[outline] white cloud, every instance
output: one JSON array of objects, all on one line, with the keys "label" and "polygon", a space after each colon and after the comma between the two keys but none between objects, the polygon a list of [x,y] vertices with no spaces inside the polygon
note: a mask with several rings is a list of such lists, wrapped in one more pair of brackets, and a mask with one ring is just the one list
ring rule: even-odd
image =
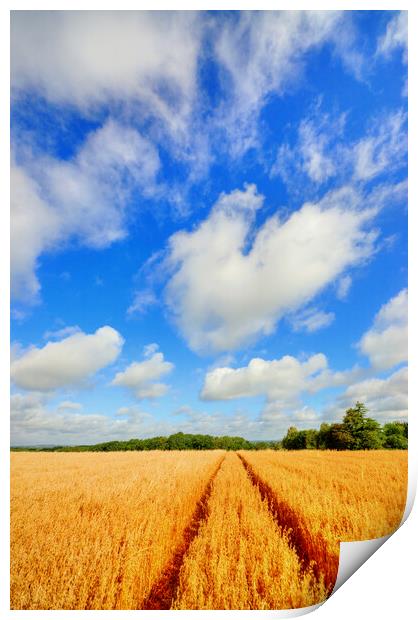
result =
[{"label": "white cloud", "polygon": [[40,285],[35,273],[38,256],[45,250],[51,247],[60,235],[60,224],[58,215],[40,196],[40,191],[36,182],[29,177],[22,168],[11,165],[11,266],[11,293],[13,297],[23,300],[35,300],[40,290]]},{"label": "white cloud", "polygon": [[271,176],[279,175],[294,194],[301,194],[300,185],[301,174],[306,180],[305,185],[308,183],[320,185],[332,178],[340,182],[364,182],[388,172],[393,173],[406,165],[407,145],[407,115],[402,109],[382,114],[370,123],[364,136],[355,140],[348,140],[344,134],[347,118],[347,114],[333,115],[320,113],[320,101],[315,107],[312,113],[300,122],[297,128],[295,146],[290,146],[289,142],[283,142],[278,149],[276,160],[270,171]]},{"label": "white cloud", "polygon": [[27,445],[46,444],[59,445],[90,444],[117,439],[125,440],[135,437],[156,435],[160,425],[148,414],[143,412],[136,408],[127,408],[115,418],[98,413],[79,413],[75,406],[70,407],[70,403],[62,403],[55,408],[49,408],[47,397],[38,393],[31,392],[24,394],[12,394],[11,399],[11,445]]},{"label": "white cloud", "polygon": [[[76,106],[85,115],[91,115],[107,105],[147,122],[151,119],[153,135],[166,146],[169,141],[176,158],[185,160],[193,168],[191,178],[201,175],[211,162],[210,144],[214,134],[224,143],[227,138],[229,148],[236,153],[242,153],[257,142],[257,125],[259,112],[272,95],[281,95],[301,79],[307,54],[329,44],[348,70],[360,77],[364,69],[364,61],[356,49],[354,30],[349,11],[245,11],[219,15],[196,11],[42,11],[20,11],[12,13],[11,28],[11,63],[12,91],[15,96],[35,92],[54,104]],[[209,48],[217,65],[222,99],[215,111],[209,108],[207,94],[202,97],[198,87],[201,60],[207,55]],[[205,115],[205,128],[197,120],[202,109]],[[212,126],[208,138],[207,122]]]},{"label": "white cloud", "polygon": [[232,153],[239,154],[256,145],[258,113],[272,95],[282,95],[288,87],[296,84],[303,71],[305,55],[327,43],[331,43],[335,52],[340,56],[346,67],[359,77],[363,69],[362,57],[353,48],[354,36],[350,18],[347,12],[331,11],[243,11],[225,19],[216,39],[215,48],[217,59],[223,70],[223,83],[226,93],[226,102],[219,116],[219,120],[224,136],[226,131]]},{"label": "white cloud", "polygon": [[49,342],[42,348],[33,347],[16,359],[11,364],[11,376],[15,385],[26,390],[49,391],[69,385],[78,384],[102,368],[113,362],[119,356],[123,343],[123,339],[117,331],[107,325],[99,329],[93,334],[77,333],[58,342]]},{"label": "white cloud", "polygon": [[[366,348],[371,362],[371,367],[354,366],[345,370],[333,370],[328,367],[327,359],[323,353],[316,354],[303,362],[292,356],[285,356],[277,360],[252,359],[247,366],[239,368],[220,367],[207,371],[200,397],[205,400],[227,400],[259,396],[264,396],[266,400],[257,422],[261,435],[268,436],[279,431],[283,433],[287,425],[296,424],[305,428],[315,426],[328,417],[341,419],[346,408],[358,400],[366,403],[376,417],[387,420],[405,417],[407,408],[407,369],[403,368],[386,378],[377,377],[376,373],[406,360],[406,335],[407,293],[405,289],[382,307],[376,316],[372,327],[364,336],[359,345]],[[325,389],[342,387],[346,390],[336,400],[334,405],[326,408],[322,414],[304,402],[304,395],[313,395]]]},{"label": "white cloud", "polygon": [[149,344],[144,346],[143,349],[143,354],[145,358],[148,358],[153,356],[153,354],[157,352],[160,346],[156,343],[151,343]]},{"label": "white cloud", "polygon": [[384,35],[379,38],[377,49],[377,54],[389,57],[395,50],[400,49],[403,53],[403,62],[407,64],[408,44],[408,11],[401,11],[391,19],[388,24]]},{"label": "white cloud", "polygon": [[299,127],[302,149],[302,155],[304,168],[309,177],[316,182],[323,182],[335,174],[335,166],[333,160],[324,154],[326,143],[324,135],[319,135],[311,124],[305,122]]},{"label": "white cloud", "polygon": [[78,325],[74,326],[67,326],[60,329],[54,330],[47,330],[43,335],[44,340],[59,340],[69,336],[73,335],[82,331]]},{"label": "white cloud", "polygon": [[82,405],[79,403],[71,401],[61,401],[57,406],[57,411],[79,411],[82,409]]},{"label": "white cloud", "polygon": [[269,401],[278,401],[288,406],[298,400],[302,391],[306,390],[310,380],[313,376],[327,367],[326,357],[322,354],[312,355],[305,363],[289,355],[277,360],[268,361],[260,358],[253,358],[246,367],[235,369],[224,367],[213,370],[206,374],[204,385],[200,397],[205,400],[225,400],[262,395],[266,396]]},{"label": "white cloud", "polygon": [[408,351],[408,329],[407,324],[408,302],[407,290],[404,289],[381,308],[376,316],[372,327],[363,336],[358,345],[361,352],[368,357],[373,367],[379,370],[388,369],[400,363],[407,361]]},{"label": "white cloud", "polygon": [[[300,183],[300,174],[306,175],[311,182],[318,184],[323,183],[338,173],[344,164],[337,142],[343,134],[347,115],[342,114],[333,118],[328,114],[321,114],[319,110],[319,104],[317,104],[312,115],[302,120],[298,126],[296,143],[293,148],[286,142],[281,144],[278,150],[277,159],[271,170],[271,175],[280,175],[287,184],[291,184],[295,175]],[[338,160],[338,168],[334,165]]]},{"label": "white cloud", "polygon": [[230,366],[236,363],[236,359],[235,356],[229,353],[225,353],[227,354],[223,354],[218,357],[212,362],[208,368],[208,370],[213,370],[219,367],[223,367]]},{"label": "white cloud", "polygon": [[336,294],[338,299],[342,300],[346,299],[352,284],[352,280],[351,276],[347,275],[341,277],[337,284],[337,290]]},{"label": "white cloud", "polygon": [[202,28],[199,13],[184,11],[176,12],[164,11],[17,11],[12,14],[11,33],[11,63],[12,87],[14,92],[35,90],[54,103],[75,105],[86,112],[100,105],[117,102],[141,104],[140,111],[163,120],[172,132],[181,131],[190,112],[196,89],[196,75]]},{"label": "white cloud", "polygon": [[188,407],[182,407],[175,419],[159,419],[143,411],[136,406],[128,406],[120,407],[113,417],[97,413],[89,413],[81,414],[75,411],[66,411],[49,407],[47,399],[38,393],[12,394],[11,401],[11,445],[26,445],[47,444],[58,445],[91,444],[106,441],[167,435],[180,431],[187,433],[198,433],[218,435],[239,435],[249,438],[272,438],[264,429],[263,424],[242,412],[236,412],[231,415],[215,412],[198,411]]},{"label": "white cloud", "polygon": [[283,406],[281,402],[274,401],[267,402],[260,415],[260,421],[267,431],[266,437],[271,432],[277,432],[279,428],[282,436],[290,425],[298,425],[298,427],[308,428],[317,427],[320,422],[320,416],[316,410],[311,407],[304,405],[291,410]]},{"label": "white cloud", "polygon": [[369,410],[369,415],[382,421],[391,421],[397,419],[406,419],[408,414],[408,369],[404,367],[394,373],[385,379],[373,378],[362,381],[349,386],[342,396],[338,399],[338,403],[344,409],[358,401],[365,403]]},{"label": "white cloud", "polygon": [[[117,373],[114,378],[111,384],[115,386],[122,386],[131,389],[137,399],[154,398],[162,396],[167,393],[169,386],[162,383],[153,383],[158,379],[168,374],[173,370],[174,366],[171,362],[165,361],[163,353],[159,352],[153,352],[149,348],[145,350],[146,359],[142,362],[133,362],[123,371]],[[154,345],[149,345],[154,349]]]},{"label": "white cloud", "polygon": [[332,312],[327,312],[319,311],[314,308],[310,308],[302,311],[290,317],[291,326],[294,331],[305,331],[309,333],[315,332],[330,325],[335,320],[335,314]]},{"label": "white cloud", "polygon": [[146,290],[137,291],[134,296],[133,302],[131,304],[128,308],[127,313],[128,315],[137,314],[145,314],[151,306],[157,305],[157,299],[153,291],[149,289],[144,289]]},{"label": "white cloud", "polygon": [[74,239],[87,247],[103,248],[126,236],[126,211],[133,189],[149,196],[156,192],[156,176],[160,166],[158,154],[154,146],[133,129],[108,120],[105,125],[90,134],[73,159],[65,161],[30,152],[25,148],[20,154],[24,161],[18,165],[12,163],[11,180],[11,257],[12,293],[14,297],[26,301],[36,300],[40,287],[36,274],[38,258],[45,252],[57,251],[70,240]]},{"label": "white cloud", "polygon": [[353,154],[354,158],[354,171],[355,177],[361,180],[369,180],[389,169],[393,172],[405,164],[405,160],[407,152],[407,136],[406,125],[407,117],[405,112],[400,110],[392,114],[389,114],[383,119],[376,121],[366,136],[357,142],[354,146]]},{"label": "white cloud", "polygon": [[255,230],[253,217],[264,201],[252,184],[244,190],[221,196],[206,220],[191,232],[181,231],[170,238],[167,265],[173,274],[166,288],[166,299],[178,326],[193,350],[230,351],[258,336],[272,333],[279,319],[305,305],[349,267],[360,263],[373,253],[376,233],[366,229],[375,212],[376,204],[369,210],[367,200],[349,186],[329,193],[318,203],[307,203],[283,220],[279,211]]}]

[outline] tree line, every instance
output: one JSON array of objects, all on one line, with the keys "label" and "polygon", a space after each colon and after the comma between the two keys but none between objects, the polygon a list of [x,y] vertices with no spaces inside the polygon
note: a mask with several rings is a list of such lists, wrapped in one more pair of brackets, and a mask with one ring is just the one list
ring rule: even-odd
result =
[{"label": "tree line", "polygon": [[112,441],[89,445],[42,447],[28,447],[11,448],[15,451],[29,450],[34,451],[77,452],[137,451],[156,450],[209,450],[213,449],[234,450],[261,450],[265,449],[284,450],[318,449],[323,450],[408,449],[408,424],[404,422],[387,422],[383,427],[375,420],[366,416],[367,410],[363,403],[357,402],[353,408],[347,409],[342,423],[322,423],[320,429],[299,430],[293,426],[289,428],[285,437],[280,441],[251,441],[235,436],[216,436],[200,434],[189,434],[180,432],[167,436],[161,436],[145,439],[132,439],[125,441]]},{"label": "tree line", "polygon": [[237,450],[247,450],[278,449],[280,442],[274,441],[250,441],[238,436],[216,436],[200,434],[187,434],[182,432],[178,432],[169,436],[161,436],[145,439],[132,439],[125,441],[119,441],[117,440],[90,445],[66,446],[45,447],[33,448],[11,448],[15,451],[27,450],[63,452],[75,451],[80,452],[90,451],[95,452],[163,450],[206,450],[219,449],[236,451]]},{"label": "tree line", "polygon": [[342,423],[329,424],[325,423],[321,424],[319,431],[314,429],[304,430],[299,431],[293,426],[289,428],[281,443],[283,449],[291,450],[306,449],[355,450],[382,449],[408,449],[408,422],[387,422],[383,427],[374,419],[366,416],[367,410],[363,403],[357,402],[355,406],[346,410]]}]

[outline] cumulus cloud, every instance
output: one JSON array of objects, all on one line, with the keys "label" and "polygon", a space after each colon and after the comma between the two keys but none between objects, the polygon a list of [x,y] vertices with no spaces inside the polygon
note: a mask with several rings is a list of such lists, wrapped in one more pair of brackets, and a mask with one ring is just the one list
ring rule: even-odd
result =
[{"label": "cumulus cloud", "polygon": [[77,403],[62,403],[56,407],[50,407],[46,395],[38,393],[31,392],[23,394],[12,394],[11,399],[11,445],[25,445],[48,444],[59,445],[90,444],[117,439],[126,440],[133,437],[148,436],[156,434],[159,426],[150,415],[135,408],[126,408],[119,416],[113,417],[97,413],[80,413]]},{"label": "cumulus cloud", "polygon": [[76,333],[58,342],[49,342],[42,348],[33,347],[11,362],[11,377],[15,385],[26,390],[46,392],[70,385],[81,383],[87,378],[114,361],[120,353],[123,343],[123,338],[113,327],[105,326],[98,329],[94,334]]},{"label": "cumulus cloud", "polygon": [[283,406],[281,402],[274,401],[267,402],[262,411],[259,418],[260,424],[264,430],[266,437],[273,433],[280,433],[279,437],[284,435],[287,429],[291,425],[296,425],[300,428],[310,428],[318,426],[320,422],[320,413],[313,408],[306,405],[302,405],[291,409]]},{"label": "cumulus cloud", "polygon": [[23,300],[31,300],[36,299],[40,289],[40,285],[35,272],[38,257],[46,249],[52,246],[59,237],[60,224],[58,215],[54,211],[40,196],[40,190],[38,184],[26,174],[22,168],[12,165],[11,170],[11,243],[11,293],[13,297]]},{"label": "cumulus cloud", "polygon": [[253,358],[246,367],[234,369],[226,367],[217,368],[207,373],[201,394],[201,398],[205,400],[226,400],[230,399],[264,395],[271,401],[279,401],[288,405],[298,399],[302,391],[306,390],[310,378],[327,367],[326,357],[322,354],[317,354],[302,362],[291,356],[285,356],[280,359],[268,361],[260,358]]},{"label": "cumulus cloud", "polygon": [[69,241],[73,239],[84,245],[94,248],[104,248],[126,236],[126,209],[133,191],[140,191],[147,196],[156,191],[156,176],[160,166],[158,154],[154,146],[134,129],[122,125],[110,119],[101,127],[90,134],[72,160],[57,160],[51,157],[30,152],[26,148],[21,154],[22,163],[12,163],[11,178],[11,257],[12,297],[26,301],[36,300],[40,287],[36,274],[38,259],[44,252],[57,251]]},{"label": "cumulus cloud", "polygon": [[170,373],[174,369],[174,364],[165,360],[162,352],[155,352],[155,344],[146,346],[144,353],[146,358],[143,362],[133,362],[123,371],[117,373],[114,378],[111,384],[115,386],[121,386],[130,389],[137,399],[155,398],[163,396],[167,393],[169,386],[155,381]]},{"label": "cumulus cloud", "polygon": [[408,44],[408,11],[401,11],[389,21],[385,33],[379,39],[377,49],[377,54],[387,57],[391,55],[396,50],[400,49],[403,54],[402,58],[404,63],[407,64]]},{"label": "cumulus cloud", "polygon": [[337,409],[340,414],[349,406],[358,401],[367,403],[368,408],[371,416],[383,421],[391,421],[397,419],[406,419],[408,414],[408,369],[404,367],[384,379],[374,377],[349,386],[340,398],[339,396],[338,403],[341,409]]},{"label": "cumulus cloud", "polygon": [[294,331],[305,331],[309,333],[315,332],[328,326],[335,320],[335,314],[332,312],[326,312],[317,310],[314,308],[308,308],[290,317],[291,326]]},{"label": "cumulus cloud", "polygon": [[11,445],[27,445],[46,444],[61,445],[90,444],[118,439],[125,440],[171,434],[180,431],[187,433],[198,433],[220,435],[239,435],[249,438],[270,438],[264,429],[264,425],[244,412],[236,412],[232,414],[226,414],[219,412],[212,413],[201,411],[185,406],[176,412],[175,419],[166,418],[162,419],[143,411],[137,406],[124,406],[119,408],[113,417],[97,413],[80,413],[74,410],[51,407],[45,395],[33,393],[15,394],[11,396]]},{"label": "cumulus cloud", "polygon": [[369,358],[370,362],[374,368],[381,370],[388,369],[401,363],[407,361],[408,351],[408,330],[407,326],[408,298],[407,289],[401,291],[381,308],[375,318],[371,329],[366,332],[361,339],[358,345],[360,351]]},{"label": "cumulus cloud", "polygon": [[[263,436],[268,436],[272,433],[283,432],[292,423],[304,428],[316,426],[324,419],[341,419],[346,409],[358,400],[366,403],[372,414],[383,421],[407,417],[407,367],[402,368],[384,379],[377,374],[407,360],[406,339],[407,291],[403,290],[380,309],[374,320],[372,327],[365,333],[359,344],[361,351],[369,357],[371,365],[367,367],[356,365],[344,370],[334,370],[328,366],[327,357],[321,352],[303,361],[288,355],[276,360],[252,359],[248,365],[240,368],[218,367],[207,372],[200,395],[203,400],[228,400],[258,396],[264,396],[266,400],[253,428]],[[328,388],[344,388],[344,392],[337,397],[334,403],[321,412],[306,404],[305,398]]]},{"label": "cumulus cloud", "polygon": [[329,193],[318,203],[307,203],[284,220],[279,211],[257,229],[253,226],[255,214],[263,202],[254,185],[249,185],[242,191],[236,190],[229,195],[222,194],[207,218],[191,232],[181,231],[170,238],[166,266],[173,273],[166,289],[166,300],[178,326],[192,349],[199,351],[213,350],[220,351],[232,350],[258,336],[272,333],[279,319],[305,305],[350,267],[358,264],[373,254],[376,232],[370,231],[369,224],[375,212],[376,205],[371,209],[366,208],[367,200],[349,186]]}]

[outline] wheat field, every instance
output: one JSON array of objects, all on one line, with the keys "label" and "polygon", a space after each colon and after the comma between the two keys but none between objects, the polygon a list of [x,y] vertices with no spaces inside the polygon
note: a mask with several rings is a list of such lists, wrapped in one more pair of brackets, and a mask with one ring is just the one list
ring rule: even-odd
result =
[{"label": "wheat field", "polygon": [[394,531],[402,518],[407,492],[407,453],[403,451],[337,452],[307,451],[289,452],[269,451],[229,453],[220,451],[81,453],[11,453],[11,609],[281,609],[303,607],[323,601],[332,590],[338,568],[339,542],[380,537]]}]

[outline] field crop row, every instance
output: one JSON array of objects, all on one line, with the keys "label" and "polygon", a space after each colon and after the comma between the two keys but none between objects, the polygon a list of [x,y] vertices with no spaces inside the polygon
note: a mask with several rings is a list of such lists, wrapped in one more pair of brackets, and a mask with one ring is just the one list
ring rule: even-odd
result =
[{"label": "field crop row", "polygon": [[74,454],[36,454],[24,453],[12,455],[11,556],[11,589],[12,607],[20,609],[140,609],[151,588],[183,539],[183,534],[203,493],[208,480],[223,457],[223,452],[210,452],[183,454],[163,452],[144,453]]},{"label": "field crop row", "polygon": [[340,541],[367,540],[384,536],[394,531],[400,523],[405,507],[407,487],[407,454],[400,451],[395,453],[386,451],[344,452],[339,453],[314,451],[292,452],[280,452],[265,451],[257,453],[246,452],[244,457],[257,479],[268,488],[270,497],[278,498],[282,522],[292,529],[291,540],[295,546],[301,548],[301,555],[315,564],[314,572],[318,577],[322,575],[328,589],[332,589],[338,570]]},{"label": "field crop row", "polygon": [[11,552],[11,608],[18,609],[280,609],[302,607],[323,601],[332,589],[338,568],[339,542],[379,537],[394,531],[402,518],[407,490],[407,454],[401,451],[345,452],[275,452],[271,451],[226,453],[222,451],[176,452],[153,452],[141,453],[12,453]]}]

